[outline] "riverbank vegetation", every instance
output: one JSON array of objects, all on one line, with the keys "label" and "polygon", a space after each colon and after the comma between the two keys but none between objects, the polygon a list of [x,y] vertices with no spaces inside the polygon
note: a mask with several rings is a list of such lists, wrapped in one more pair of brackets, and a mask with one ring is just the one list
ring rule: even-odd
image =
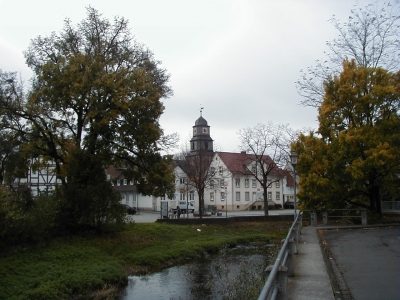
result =
[{"label": "riverbank vegetation", "polygon": [[214,252],[223,247],[230,247],[240,244],[252,242],[269,243],[279,243],[285,236],[291,224],[288,220],[279,222],[263,222],[241,223],[226,225],[179,225],[152,223],[134,224],[127,224],[125,230],[111,234],[78,236],[56,239],[46,245],[31,247],[23,247],[3,249],[0,259],[0,299],[80,299],[112,299],[118,291],[127,281],[127,276],[131,274],[146,274],[172,265],[184,263],[210,252]]}]

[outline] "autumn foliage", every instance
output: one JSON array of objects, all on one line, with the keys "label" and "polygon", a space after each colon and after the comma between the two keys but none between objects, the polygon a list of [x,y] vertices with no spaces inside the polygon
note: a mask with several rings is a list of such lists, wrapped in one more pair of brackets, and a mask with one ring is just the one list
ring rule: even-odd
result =
[{"label": "autumn foliage", "polygon": [[368,208],[381,214],[381,201],[383,196],[388,200],[398,199],[400,194],[400,156],[399,75],[380,68],[370,68],[358,66],[354,61],[344,61],[343,70],[340,75],[327,78],[324,84],[325,88],[325,95],[319,110],[319,129],[306,135],[301,135],[294,148],[300,153],[298,169],[300,180],[301,189],[298,195],[304,208],[341,208],[351,206]]}]

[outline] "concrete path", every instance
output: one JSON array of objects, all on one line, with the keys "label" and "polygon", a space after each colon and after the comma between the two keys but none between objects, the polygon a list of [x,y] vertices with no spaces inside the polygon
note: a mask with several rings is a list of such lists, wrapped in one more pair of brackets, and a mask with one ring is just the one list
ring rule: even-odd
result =
[{"label": "concrete path", "polygon": [[287,289],[287,300],[335,300],[321,250],[317,234],[317,227],[303,227],[300,236],[298,248],[298,253],[295,257],[294,277],[289,277]]}]

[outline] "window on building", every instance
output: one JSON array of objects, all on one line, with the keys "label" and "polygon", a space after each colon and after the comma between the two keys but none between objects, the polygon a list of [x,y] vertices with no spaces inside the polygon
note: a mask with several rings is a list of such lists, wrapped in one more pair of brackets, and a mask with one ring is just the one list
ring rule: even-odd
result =
[{"label": "window on building", "polygon": [[180,184],[185,184],[186,182],[186,178],[180,178]]},{"label": "window on building", "polygon": [[281,182],[277,181],[275,183],[276,188],[279,188],[280,187],[280,183]]},{"label": "window on building", "polygon": [[134,183],[132,179],[130,182],[130,185],[133,185]]},{"label": "window on building", "polygon": [[252,173],[255,174],[256,174],[257,170],[256,166],[253,166],[252,169]]},{"label": "window on building", "polygon": [[221,200],[224,201],[225,199],[225,192],[221,192]]},{"label": "window on building", "polygon": [[245,187],[248,188],[249,186],[249,179],[245,179]]},{"label": "window on building", "polygon": [[[249,192],[245,192],[245,201],[250,201],[250,193]],[[255,194],[254,192],[253,194]]]},{"label": "window on building", "polygon": [[215,167],[211,167],[211,174],[212,176],[215,175]]},{"label": "window on building", "polygon": [[186,194],[184,193],[180,193],[180,200],[186,200]]},{"label": "window on building", "polygon": [[124,179],[123,182],[124,185],[127,185],[127,179]]},{"label": "window on building", "polygon": [[257,187],[257,183],[256,179],[253,179],[252,182],[252,187],[255,188]]},{"label": "window on building", "polygon": [[220,182],[220,187],[223,188],[224,186],[224,179],[221,179]]},{"label": "window on building", "polygon": [[280,192],[276,192],[276,200],[280,200]]},{"label": "window on building", "polygon": [[210,180],[210,188],[213,189],[214,187],[214,180]]},{"label": "window on building", "polygon": [[240,188],[240,178],[236,178],[235,182],[235,186],[238,188]]},{"label": "window on building", "polygon": [[194,143],[193,141],[191,144],[191,150],[195,150]]},{"label": "window on building", "polygon": [[161,195],[160,200],[165,200],[165,195],[163,196],[162,197]]},{"label": "window on building", "polygon": [[236,201],[240,201],[240,192],[236,192]]},{"label": "window on building", "polygon": [[219,174],[222,175],[223,175],[223,167],[221,166],[219,166]]},{"label": "window on building", "polygon": [[268,200],[272,200],[272,192],[268,192]]},{"label": "window on building", "polygon": [[191,191],[189,194],[189,200],[194,200],[194,191]]},{"label": "window on building", "polygon": [[211,192],[210,195],[210,201],[214,201],[214,192]]},{"label": "window on building", "polygon": [[110,180],[111,178],[110,174],[105,175],[107,176],[107,180]]},{"label": "window on building", "polygon": [[253,202],[256,198],[256,192],[253,192],[252,197]]},{"label": "window on building", "polygon": [[117,180],[117,186],[120,186],[120,180]]}]

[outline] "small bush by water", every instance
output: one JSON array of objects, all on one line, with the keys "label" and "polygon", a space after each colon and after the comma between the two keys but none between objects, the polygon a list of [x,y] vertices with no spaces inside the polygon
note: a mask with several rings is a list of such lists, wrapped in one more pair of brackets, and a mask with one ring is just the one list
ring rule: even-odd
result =
[{"label": "small bush by water", "polygon": [[0,260],[0,299],[66,299],[85,294],[85,299],[102,299],[113,298],[106,292],[125,284],[129,274],[142,274],[154,271],[198,257],[208,252],[214,252],[223,247],[256,241],[268,243],[278,243],[286,234],[291,222],[257,222],[255,223],[240,223],[228,225],[209,225],[205,226],[191,225],[173,225],[160,223],[134,224],[128,225],[124,231],[116,234],[90,237],[76,237],[54,241],[50,245],[32,249],[27,248],[17,251],[10,250],[6,253],[2,253]]}]

